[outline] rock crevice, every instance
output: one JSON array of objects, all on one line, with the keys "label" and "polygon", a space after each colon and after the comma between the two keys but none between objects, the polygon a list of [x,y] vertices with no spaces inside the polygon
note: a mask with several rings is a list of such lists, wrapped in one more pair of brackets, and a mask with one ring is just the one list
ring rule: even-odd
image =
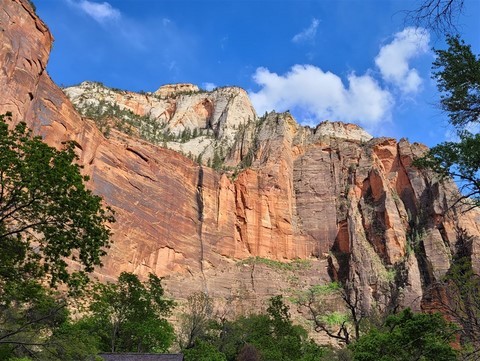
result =
[{"label": "rock crevice", "polygon": [[[140,94],[112,89],[97,83],[85,83],[62,90],[53,83],[45,71],[52,40],[47,28],[23,0],[1,0],[3,10],[0,14],[0,71],[0,113],[13,112],[15,122],[25,120],[30,128],[50,145],[60,148],[67,141],[74,141],[85,173],[90,176],[89,187],[116,211],[117,221],[113,227],[113,246],[97,275],[102,279],[112,279],[123,271],[133,271],[143,276],[152,271],[165,278],[165,285],[173,297],[187,297],[186,290],[208,289],[210,295],[220,298],[234,297],[239,310],[292,288],[284,269],[271,270],[278,264],[301,260],[313,265],[311,272],[298,272],[303,278],[295,281],[299,288],[335,280],[350,281],[362,292],[364,307],[387,306],[394,302],[417,309],[424,307],[426,290],[447,272],[456,253],[460,230],[467,232],[472,241],[471,253],[474,270],[480,269],[480,212],[476,209],[464,214],[461,209],[450,209],[459,191],[451,181],[441,182],[432,174],[416,169],[411,163],[427,149],[422,145],[386,138],[374,138],[356,125],[325,121],[313,129],[299,125],[289,113],[271,113],[258,118],[244,89],[230,87],[204,92],[190,84],[164,86],[154,93]],[[257,264],[250,273],[240,263],[252,257],[270,260],[269,267]],[[113,112],[97,119],[89,116],[86,110],[101,107]],[[219,158],[219,166],[215,169],[207,165]]]}]

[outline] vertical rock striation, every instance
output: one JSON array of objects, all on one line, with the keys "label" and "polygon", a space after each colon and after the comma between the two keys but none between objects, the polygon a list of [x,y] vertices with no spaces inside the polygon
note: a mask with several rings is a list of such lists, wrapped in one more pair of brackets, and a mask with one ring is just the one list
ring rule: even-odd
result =
[{"label": "vertical rock striation", "polygon": [[[143,275],[152,272],[165,277],[167,288],[176,297],[186,297],[192,290],[205,289],[214,296],[230,300],[236,311],[243,312],[252,304],[272,295],[330,280],[350,281],[362,292],[364,306],[398,304],[420,310],[426,289],[446,274],[457,251],[458,233],[464,230],[472,237],[471,253],[475,270],[480,270],[480,214],[476,209],[464,214],[460,208],[451,208],[458,191],[452,182],[440,183],[433,174],[416,169],[411,162],[427,149],[422,145],[386,138],[373,138],[360,128],[351,124],[324,122],[314,128],[300,126],[289,113],[272,113],[260,118],[256,115],[245,91],[238,88],[223,88],[204,93],[192,84],[164,86],[154,93],[140,94],[112,89],[96,83],[87,83],[61,90],[51,80],[45,70],[52,41],[48,29],[24,0],[0,0],[0,44],[0,113],[13,112],[14,122],[23,120],[50,144],[59,148],[67,140],[75,141],[80,161],[91,179],[89,186],[115,210],[117,221],[113,229],[113,246],[97,275],[103,279],[114,279],[121,271],[131,271]],[[131,121],[130,135],[115,129],[105,135],[94,121],[80,115],[71,102],[81,111],[93,106],[117,106]],[[287,271],[252,262],[252,256],[283,262],[308,259],[312,267]],[[151,142],[141,138],[147,130],[159,129],[175,136],[169,138],[162,133]],[[218,157],[224,168],[220,172],[206,165]],[[177,139],[187,128],[191,136],[181,140]],[[192,153],[193,161],[178,152]],[[115,114],[105,122],[115,123]]]}]

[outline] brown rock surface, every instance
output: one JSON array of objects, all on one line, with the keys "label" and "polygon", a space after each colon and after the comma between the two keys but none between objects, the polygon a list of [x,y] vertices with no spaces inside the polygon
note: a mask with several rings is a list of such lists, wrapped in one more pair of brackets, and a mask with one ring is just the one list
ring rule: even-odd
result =
[{"label": "brown rock surface", "polygon": [[[114,226],[113,246],[97,274],[104,279],[113,279],[122,271],[132,271],[144,276],[150,271],[164,277],[167,288],[174,297],[182,298],[199,289],[206,289],[215,297],[231,300],[238,312],[245,312],[271,295],[289,292],[293,286],[300,288],[334,279],[350,279],[365,296],[362,301],[366,307],[375,303],[386,307],[397,297],[401,304],[418,309],[425,290],[449,269],[457,240],[457,229],[465,229],[473,239],[472,252],[476,271],[480,270],[480,211],[448,210],[458,189],[451,183],[439,183],[434,176],[412,166],[412,159],[426,150],[424,146],[387,138],[373,139],[356,125],[325,122],[314,129],[298,125],[291,115],[271,113],[264,119],[256,116],[245,92],[237,88],[221,89],[207,94],[199,93],[168,96],[184,86],[174,86],[166,90],[162,100],[143,94],[109,92],[99,88],[102,95],[140,115],[155,112],[158,119],[167,119],[173,133],[186,128],[198,129],[210,126],[215,133],[209,144],[212,153],[216,142],[225,142],[227,151],[225,164],[236,169],[221,173],[196,163],[176,152],[113,130],[108,140],[92,122],[81,117],[65,94],[52,82],[45,70],[52,39],[48,29],[23,0],[0,0],[3,10],[0,14],[0,69],[0,113],[12,111],[15,121],[23,120],[50,144],[59,147],[68,139],[77,142],[80,160],[91,177],[90,187],[115,209],[117,221]],[[253,262],[251,258],[256,256],[279,261],[308,260],[309,267],[295,271]],[[66,91],[73,99],[81,90],[71,89]]]}]

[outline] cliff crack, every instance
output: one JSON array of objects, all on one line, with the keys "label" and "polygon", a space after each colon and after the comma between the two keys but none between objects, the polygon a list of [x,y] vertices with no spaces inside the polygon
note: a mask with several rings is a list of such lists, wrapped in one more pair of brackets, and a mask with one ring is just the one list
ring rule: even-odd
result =
[{"label": "cliff crack", "polygon": [[138,172],[139,173],[135,173],[153,182],[158,182],[155,179],[146,174]]},{"label": "cliff crack", "polygon": [[220,224],[220,208],[221,210],[220,186],[219,187],[217,183],[216,188],[216,211],[217,209],[216,216],[216,227],[218,231]]},{"label": "cliff crack", "polygon": [[208,295],[208,292],[206,282],[206,278],[204,272],[204,265],[203,267],[204,259],[204,252],[203,233],[204,211],[203,185],[204,170],[200,164],[198,175],[197,188],[196,194],[197,206],[197,218],[198,222],[197,231],[199,239],[200,245],[200,268],[204,284],[205,291]]},{"label": "cliff crack", "polygon": [[[400,143],[398,142],[396,146],[397,148],[397,156],[400,164],[403,170],[407,176],[408,184],[414,195],[415,193],[415,191],[411,181],[409,172],[408,172],[407,168],[402,160],[402,155],[400,147]],[[410,148],[412,155],[413,153],[413,149],[412,151],[411,146],[410,144]]]},{"label": "cliff crack", "polygon": [[11,15],[8,13],[6,9],[3,9],[4,12],[7,16],[9,20],[11,19]]},{"label": "cliff crack", "polygon": [[133,187],[136,189],[141,192],[142,190],[141,188],[134,184],[129,180],[128,179],[128,183]]},{"label": "cliff crack", "polygon": [[251,280],[251,283],[252,289],[254,293],[256,292],[255,289],[254,275],[255,267],[255,262],[252,263],[252,264],[250,276]]},{"label": "cliff crack", "polygon": [[148,162],[149,160],[150,159],[138,151],[128,146],[127,145],[126,150],[131,152],[133,153],[143,160],[143,161]]},{"label": "cliff crack", "polygon": [[50,103],[53,107],[52,109],[56,109],[58,106],[58,105],[54,103],[51,99],[47,98],[42,99],[46,102]]}]

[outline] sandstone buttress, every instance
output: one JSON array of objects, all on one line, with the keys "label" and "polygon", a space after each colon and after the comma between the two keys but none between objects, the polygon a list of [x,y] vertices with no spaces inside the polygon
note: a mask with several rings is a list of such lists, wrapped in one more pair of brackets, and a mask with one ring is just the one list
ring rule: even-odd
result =
[{"label": "sandstone buttress", "polygon": [[[326,122],[314,128],[303,127],[288,113],[257,116],[244,90],[232,87],[205,92],[190,84],[164,86],[154,93],[141,94],[108,88],[98,83],[85,83],[61,91],[45,72],[53,36],[23,0],[1,0],[0,27],[0,68],[0,114],[11,110],[16,121],[23,120],[50,144],[61,148],[63,141],[74,140],[85,171],[91,178],[90,187],[115,209],[117,221],[114,227],[113,245],[97,275],[102,279],[114,279],[121,271],[132,271],[144,276],[150,271],[164,277],[167,288],[176,299],[200,289],[207,290],[212,296],[231,300],[237,312],[247,312],[253,305],[273,295],[335,279],[351,281],[364,295],[365,306],[395,302],[417,309],[421,309],[425,290],[448,271],[456,248],[458,230],[466,230],[473,240],[471,252],[476,272],[480,270],[480,212],[473,211],[463,214],[461,209],[449,209],[458,191],[453,182],[439,183],[435,176],[412,167],[412,160],[426,150],[424,146],[387,138],[373,138],[356,125]],[[127,128],[117,131],[120,119],[106,119],[108,134],[91,119],[80,115],[74,105],[79,109],[100,104],[116,107],[132,118]],[[279,261],[308,260],[310,266],[291,273],[247,261],[256,256]],[[216,157],[221,159],[223,169],[215,170],[208,166]],[[149,133],[159,136],[149,140]]]}]

